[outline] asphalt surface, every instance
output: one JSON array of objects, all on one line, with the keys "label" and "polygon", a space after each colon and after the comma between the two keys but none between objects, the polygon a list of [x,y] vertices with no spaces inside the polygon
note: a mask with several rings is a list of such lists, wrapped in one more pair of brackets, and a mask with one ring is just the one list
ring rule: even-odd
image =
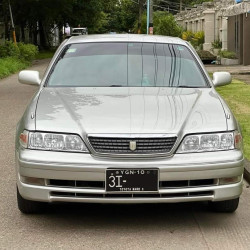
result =
[{"label": "asphalt surface", "polygon": [[[21,85],[17,81],[17,74],[0,81],[0,179],[0,249],[131,249],[250,249],[250,189],[246,183],[240,201],[240,206],[235,214],[218,214],[209,212],[205,203],[137,205],[97,205],[71,204],[51,205],[46,213],[39,215],[24,215],[19,212],[16,203],[16,192],[14,162],[14,141],[15,127],[37,87]],[[45,60],[37,63],[32,69],[43,72],[49,62]]]}]

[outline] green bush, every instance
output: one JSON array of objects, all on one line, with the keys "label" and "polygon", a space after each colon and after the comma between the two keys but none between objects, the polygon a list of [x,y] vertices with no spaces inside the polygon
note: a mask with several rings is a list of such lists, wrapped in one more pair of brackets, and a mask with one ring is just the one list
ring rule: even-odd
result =
[{"label": "green bush", "polygon": [[[182,28],[178,25],[173,15],[168,13],[164,11],[154,11],[154,34],[156,35],[160,35],[176,37],[181,37],[182,32]],[[146,30],[147,24],[147,16],[145,12],[142,16],[142,25],[141,32],[142,34],[146,34],[147,32],[147,28]],[[138,25],[138,21],[137,21],[134,26],[133,32],[137,33]]]},{"label": "green bush", "polygon": [[4,45],[0,45],[0,58],[4,58],[9,57],[17,58],[25,61],[30,62],[35,59],[35,58],[38,53],[38,49],[35,45],[31,44],[18,43],[17,46],[12,42],[6,41]]},{"label": "green bush", "polygon": [[216,41],[212,42],[212,48],[215,49],[221,49],[222,47],[222,42],[219,40],[214,40]]},{"label": "green bush", "polygon": [[236,53],[231,51],[223,50],[225,51],[221,51],[220,54],[220,56],[223,58],[234,59],[238,59]]},{"label": "green bush", "polygon": [[26,68],[29,64],[28,62],[21,61],[21,60],[15,57],[7,57],[5,58],[0,58],[0,79],[8,76],[11,74],[15,73],[21,70]]},{"label": "green bush", "polygon": [[197,48],[201,49],[203,44],[204,44],[205,40],[205,36],[203,31],[199,31],[195,33],[194,33],[191,31],[186,31],[182,33],[182,39],[188,41],[197,49]]},{"label": "green bush", "polygon": [[32,44],[30,44],[18,43],[18,47],[20,51],[20,58],[25,60],[26,61],[30,62],[35,59],[37,54],[38,54],[38,50],[37,46],[36,46]]},{"label": "green bush", "polygon": [[4,45],[0,45],[0,57],[14,57],[19,58],[20,56],[20,51],[18,47],[19,46],[17,46],[12,42],[6,41]]},{"label": "green bush", "polygon": [[6,77],[23,69],[30,65],[30,64],[35,58],[38,53],[38,49],[35,45],[19,43],[16,46],[13,42],[6,41],[4,45],[0,45],[0,79],[4,77]]},{"label": "green bush", "polygon": [[157,11],[154,15],[154,34],[156,35],[160,35],[176,37],[181,37],[182,32],[182,28],[178,25],[173,15],[171,14],[167,14],[164,12]]}]

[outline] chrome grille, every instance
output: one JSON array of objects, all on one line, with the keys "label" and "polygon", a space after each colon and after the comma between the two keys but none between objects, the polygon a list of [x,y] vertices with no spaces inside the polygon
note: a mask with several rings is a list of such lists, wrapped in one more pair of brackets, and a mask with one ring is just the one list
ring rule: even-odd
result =
[{"label": "chrome grille", "polygon": [[[169,153],[173,147],[178,137],[170,137],[152,138],[154,137],[146,138],[125,138],[103,137],[99,137],[89,136],[88,139],[94,149],[97,153],[101,153],[124,154],[146,154],[165,153]],[[136,142],[136,149],[131,149],[130,144],[132,142]]]}]

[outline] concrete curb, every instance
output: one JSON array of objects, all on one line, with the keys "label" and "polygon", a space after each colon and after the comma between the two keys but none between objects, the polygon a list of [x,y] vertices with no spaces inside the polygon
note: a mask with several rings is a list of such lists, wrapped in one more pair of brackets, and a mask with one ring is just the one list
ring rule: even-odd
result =
[{"label": "concrete curb", "polygon": [[246,71],[245,72],[243,71],[239,72],[231,72],[231,75],[250,75],[250,72]]},{"label": "concrete curb", "polygon": [[244,178],[250,185],[250,161],[246,160],[245,161],[245,162],[244,166],[245,164],[244,169]]}]

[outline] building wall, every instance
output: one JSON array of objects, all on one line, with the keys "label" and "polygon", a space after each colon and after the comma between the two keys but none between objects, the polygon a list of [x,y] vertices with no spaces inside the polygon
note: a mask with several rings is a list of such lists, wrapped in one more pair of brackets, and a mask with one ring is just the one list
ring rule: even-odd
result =
[{"label": "building wall", "polygon": [[236,38],[235,27],[236,17],[234,16],[230,17],[228,17],[228,30],[227,35],[228,37],[227,42],[228,40],[228,45],[227,47],[229,51],[236,51],[236,47],[235,36]]},{"label": "building wall", "polygon": [[[192,9],[184,11],[176,15],[177,22],[185,29],[195,32],[200,31],[204,31],[205,35],[205,43],[203,47],[206,50],[211,50],[213,41],[220,40],[222,43],[222,50],[227,50],[236,52],[240,63],[246,65],[250,65],[250,1],[244,1],[237,5],[234,0],[215,0],[212,2],[206,2]],[[191,25],[198,20],[198,25]]]},{"label": "building wall", "polygon": [[250,65],[250,15],[246,16],[248,15],[243,14],[243,65]]},{"label": "building wall", "polygon": [[206,10],[208,11],[204,11],[203,13],[205,17],[205,25],[204,30],[205,38],[205,42],[203,46],[204,50],[209,50],[212,48],[212,44],[216,39],[216,33],[215,16],[215,11],[213,10]]}]

